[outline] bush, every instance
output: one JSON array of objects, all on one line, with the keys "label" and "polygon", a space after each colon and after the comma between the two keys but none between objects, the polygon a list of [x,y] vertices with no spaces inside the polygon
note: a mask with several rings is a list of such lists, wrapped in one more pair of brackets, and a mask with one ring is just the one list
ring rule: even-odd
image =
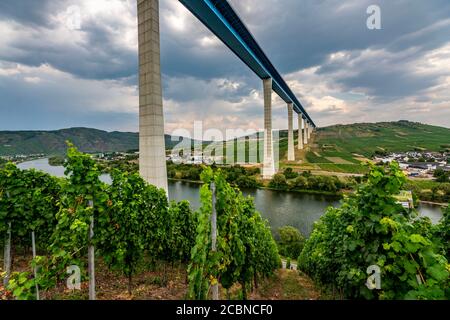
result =
[{"label": "bush", "polygon": [[450,172],[447,172],[442,169],[438,168],[440,169],[436,169],[433,175],[436,179],[437,182],[450,182]]},{"label": "bush", "polygon": [[306,171],[302,172],[301,176],[308,178],[308,177],[312,176],[312,175],[311,171]]},{"label": "bush", "polygon": [[[372,167],[366,184],[359,187],[356,194],[344,200],[341,209],[329,208],[324,216],[315,224],[314,229],[298,260],[300,269],[307,273],[317,282],[327,287],[341,288],[346,298],[387,299],[444,299],[450,297],[448,263],[439,243],[445,243],[445,238],[436,238],[431,221],[427,218],[417,218],[397,204],[393,196],[399,193],[406,180],[398,165],[394,161],[389,168]],[[382,286],[380,290],[369,290],[365,284],[368,278],[367,268],[376,264],[381,270]]]},{"label": "bush", "polygon": [[278,231],[280,239],[278,242],[279,253],[283,256],[294,259],[299,256],[303,248],[305,238],[301,235],[300,231],[295,228],[291,226],[286,226],[279,229]]},{"label": "bush", "polygon": [[275,174],[269,184],[270,187],[276,189],[287,189],[288,186],[286,178],[284,175],[285,174],[277,173],[279,174]]},{"label": "bush", "polygon": [[187,170],[188,171],[183,171],[182,174],[182,178],[185,179],[194,181],[198,181],[200,180],[201,168],[197,167],[192,167]]},{"label": "bush", "polygon": [[448,207],[444,209],[443,210],[443,216],[439,223],[435,227],[435,235],[437,239],[441,240],[443,240],[438,242],[438,245],[440,245],[442,249],[442,254],[446,256],[447,260],[450,260],[450,202],[448,206]]},{"label": "bush", "polygon": [[168,178],[176,178],[177,172],[176,170],[172,168],[168,168],[167,174],[168,176]]},{"label": "bush", "polygon": [[283,173],[285,175],[286,179],[294,179],[298,177],[298,173],[293,171],[294,170],[290,167],[289,167],[285,169]]},{"label": "bush", "polygon": [[299,176],[294,182],[292,186],[295,189],[305,190],[308,189],[308,179],[303,176]]},{"label": "bush", "polygon": [[236,180],[235,184],[240,188],[245,188],[249,189],[252,188],[256,188],[260,185],[259,184],[257,180],[254,176],[241,176]]}]

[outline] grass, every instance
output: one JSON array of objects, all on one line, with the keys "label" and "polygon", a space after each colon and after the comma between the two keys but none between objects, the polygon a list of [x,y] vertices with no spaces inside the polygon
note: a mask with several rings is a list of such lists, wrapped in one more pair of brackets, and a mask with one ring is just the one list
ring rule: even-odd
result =
[{"label": "grass", "polygon": [[321,156],[317,156],[316,153],[312,152],[307,152],[306,156],[306,160],[310,163],[329,163],[331,164],[333,162]]},{"label": "grass", "polygon": [[334,164],[324,163],[322,164],[318,164],[321,169],[326,171],[339,172],[345,173],[362,174],[367,173],[368,169],[364,166],[363,165],[351,164]]},{"label": "grass", "polygon": [[[297,158],[303,160],[302,166],[308,166],[315,170],[319,169],[325,171],[340,173],[365,174],[367,170],[363,165],[364,159],[371,159],[376,151],[390,152],[404,152],[417,150],[426,151],[441,151],[450,150],[450,129],[446,128],[405,121],[372,123],[363,123],[347,125],[336,125],[317,129],[305,152],[299,153]],[[280,155],[285,155],[284,143],[281,143]]]},{"label": "grass", "polygon": [[376,150],[383,150],[387,152],[402,152],[418,150],[441,151],[450,148],[450,129],[446,128],[405,121],[397,121],[399,122],[377,123],[366,123],[347,125],[339,125],[323,128],[319,128],[317,132],[317,142],[320,150],[329,150],[333,147],[335,152],[342,153],[350,156],[354,153],[360,154],[366,157],[371,157]]},{"label": "grass", "polygon": [[422,189],[430,190],[441,185],[442,185],[442,183],[431,180],[419,179],[408,179],[408,183],[416,186]]},{"label": "grass", "polygon": [[250,295],[251,300],[316,300],[320,298],[320,294],[311,279],[304,275],[302,275],[297,271],[291,270],[279,269],[272,278],[263,280],[259,285],[258,290]]}]

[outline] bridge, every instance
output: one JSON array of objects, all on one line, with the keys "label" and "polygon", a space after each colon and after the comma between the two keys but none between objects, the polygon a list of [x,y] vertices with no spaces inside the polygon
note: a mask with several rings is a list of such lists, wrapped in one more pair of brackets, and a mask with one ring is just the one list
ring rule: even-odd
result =
[{"label": "bridge", "polygon": [[[275,167],[273,153],[272,118],[272,92],[276,93],[287,104],[288,126],[288,161],[295,161],[293,112],[298,114],[298,149],[302,149],[308,143],[312,131],[316,126],[310,116],[274,66],[236,12],[226,0],[178,0],[194,15],[232,51],[243,62],[262,80],[264,96],[264,156],[262,173],[264,178],[269,179],[275,174]],[[159,0],[137,0],[138,6],[139,52],[139,83],[140,153],[140,174],[147,182],[167,190],[167,180],[164,135],[164,120],[162,98],[160,57]]]}]

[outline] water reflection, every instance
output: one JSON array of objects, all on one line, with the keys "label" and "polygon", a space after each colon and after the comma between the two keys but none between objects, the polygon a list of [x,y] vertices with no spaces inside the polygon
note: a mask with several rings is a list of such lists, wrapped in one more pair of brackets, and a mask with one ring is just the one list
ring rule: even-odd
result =
[{"label": "water reflection", "polygon": [[[290,225],[299,229],[305,236],[309,236],[312,230],[314,222],[318,220],[324,213],[327,207],[332,206],[337,208],[340,204],[339,199],[327,196],[285,192],[279,192],[270,190],[253,189],[249,190],[243,190],[243,194],[254,198],[256,208],[269,222],[274,232],[279,228],[283,226]],[[191,203],[191,207],[195,210],[199,208],[199,193],[200,185],[198,184],[180,181],[169,181],[169,198],[176,201],[187,200]],[[59,177],[64,177],[64,168],[60,166],[50,166],[47,159],[41,159],[33,161],[26,162],[19,165],[19,168],[24,169],[34,168]],[[436,224],[442,216],[440,207],[427,204],[421,204],[418,209],[421,214],[430,218]],[[102,175],[101,180],[107,183],[111,183],[111,179],[109,175]]]}]

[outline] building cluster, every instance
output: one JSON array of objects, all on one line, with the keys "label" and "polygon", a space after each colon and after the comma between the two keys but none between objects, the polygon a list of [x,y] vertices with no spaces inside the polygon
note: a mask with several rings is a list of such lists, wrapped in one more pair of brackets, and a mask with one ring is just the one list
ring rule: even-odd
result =
[{"label": "building cluster", "polygon": [[196,155],[192,155],[184,156],[177,154],[171,154],[167,156],[166,155],[166,160],[178,164],[197,164],[195,165],[205,164],[210,165],[214,163],[219,164],[225,163],[224,162],[224,156],[216,156]]},{"label": "building cluster", "polygon": [[18,154],[17,155],[5,156],[0,156],[0,159],[4,160],[9,162],[18,163],[29,161],[36,159],[43,158],[47,156],[44,154],[32,154],[28,155]]},{"label": "building cluster", "polygon": [[98,153],[94,154],[94,157],[98,159],[106,161],[125,160],[137,159],[139,154],[139,152],[106,152],[102,153]]},{"label": "building cluster", "polygon": [[426,152],[410,151],[412,152],[394,153],[380,157],[376,157],[373,159],[377,162],[389,163],[396,160],[407,176],[411,177],[432,178],[435,170],[440,169],[450,172],[450,153],[444,152]]}]

